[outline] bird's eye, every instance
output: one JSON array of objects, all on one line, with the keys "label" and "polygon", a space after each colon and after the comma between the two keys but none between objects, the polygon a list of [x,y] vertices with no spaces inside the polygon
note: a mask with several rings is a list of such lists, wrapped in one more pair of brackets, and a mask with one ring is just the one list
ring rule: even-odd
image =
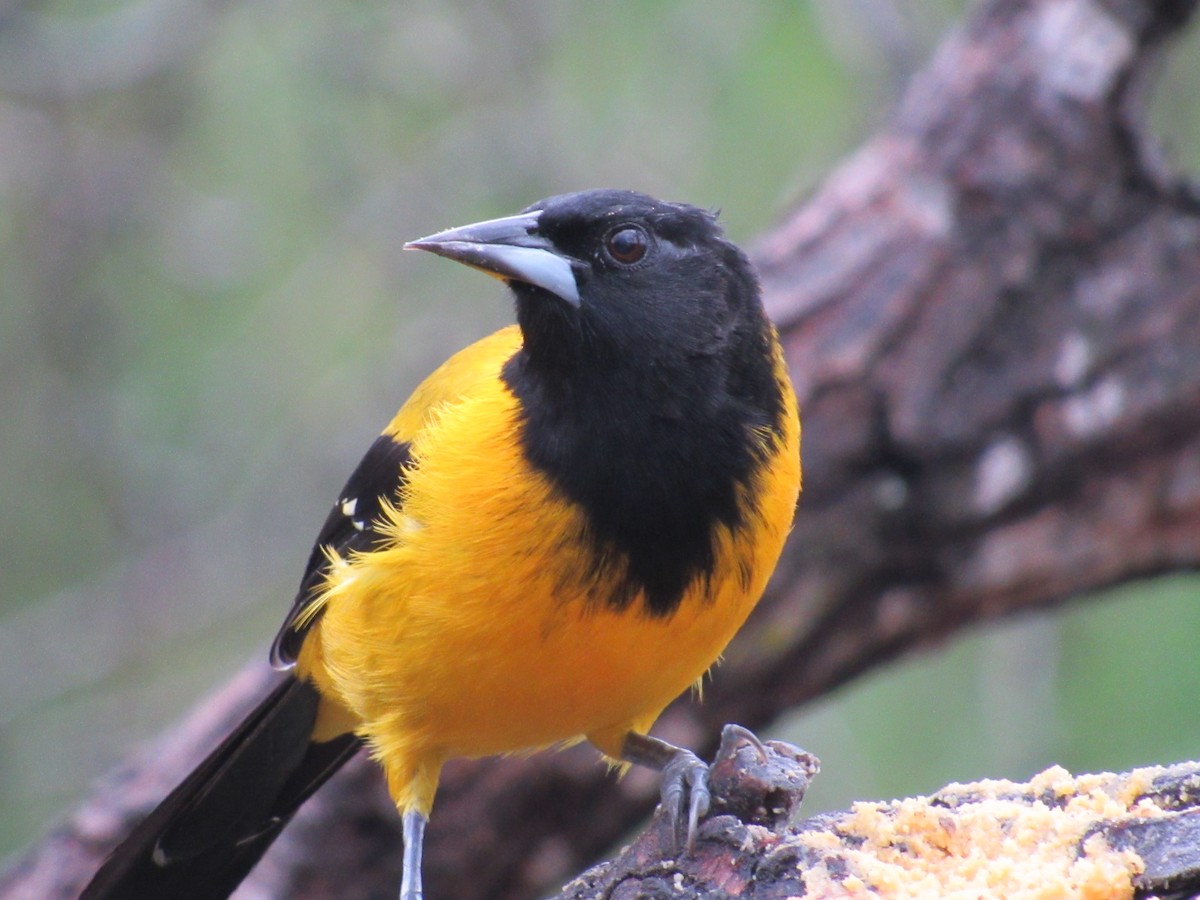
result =
[{"label": "bird's eye", "polygon": [[646,234],[641,228],[634,226],[622,226],[608,235],[605,245],[606,249],[613,260],[624,265],[631,265],[640,261],[645,255],[648,249],[649,242]]}]

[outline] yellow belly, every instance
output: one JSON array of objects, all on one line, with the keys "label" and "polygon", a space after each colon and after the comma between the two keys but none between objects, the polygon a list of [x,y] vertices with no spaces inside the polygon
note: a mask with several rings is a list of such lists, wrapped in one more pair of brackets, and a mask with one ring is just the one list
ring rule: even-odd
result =
[{"label": "yellow belly", "polygon": [[714,577],[698,580],[671,617],[649,617],[638,599],[619,611],[605,603],[622,572],[618,557],[593,566],[585,555],[563,551],[586,544],[584,517],[520,460],[515,402],[494,379],[471,396],[437,409],[413,441],[413,467],[401,507],[393,512],[389,529],[393,544],[334,566],[321,617],[301,654],[298,671],[314,680],[323,693],[339,698],[386,768],[398,804],[428,810],[438,767],[447,758],[519,751],[587,737],[613,757],[625,732],[647,730],[664,707],[704,674],[742,623],[763,590],[790,526],[799,477],[798,453],[786,453],[759,475],[768,482],[753,513],[763,521],[732,535],[721,527]]}]

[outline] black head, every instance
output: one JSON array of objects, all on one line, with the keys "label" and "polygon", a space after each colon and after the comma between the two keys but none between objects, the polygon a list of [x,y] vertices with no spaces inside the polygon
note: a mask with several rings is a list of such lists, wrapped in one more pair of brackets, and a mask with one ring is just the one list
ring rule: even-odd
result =
[{"label": "black head", "polygon": [[473,265],[507,281],[516,296],[518,316],[533,363],[561,375],[582,364],[590,366],[635,360],[645,365],[718,354],[741,318],[760,325],[762,316],[753,269],[739,249],[725,239],[712,213],[689,205],[665,202],[631,191],[595,190],[552,197],[529,206],[519,215],[447,231],[409,244]]},{"label": "black head", "polygon": [[694,358],[718,352],[736,320],[747,313],[758,318],[758,291],[750,264],[736,247],[725,240],[713,214],[689,205],[661,202],[642,194],[619,191],[592,191],[551,198],[528,209],[538,215],[538,230],[571,265],[580,298],[578,307],[544,303],[539,286],[514,283],[519,315],[532,354],[545,346],[549,358],[559,357],[573,343],[572,353],[604,358],[632,355],[648,363],[665,357]]},{"label": "black head", "polygon": [[652,614],[669,614],[694,578],[711,574],[715,523],[737,528],[745,514],[738,501],[738,485],[748,485],[767,451],[761,435],[779,432],[783,403],[772,333],[762,310],[756,278],[744,253],[725,239],[712,213],[628,191],[597,190],[556,196],[534,204],[519,214],[433,235],[410,245],[467,263],[505,280],[514,292],[525,347],[507,363],[501,376],[520,401],[524,418],[521,435],[527,458],[587,513],[598,569],[611,564],[614,550],[629,563],[625,587],[602,601],[621,606],[642,591]]}]

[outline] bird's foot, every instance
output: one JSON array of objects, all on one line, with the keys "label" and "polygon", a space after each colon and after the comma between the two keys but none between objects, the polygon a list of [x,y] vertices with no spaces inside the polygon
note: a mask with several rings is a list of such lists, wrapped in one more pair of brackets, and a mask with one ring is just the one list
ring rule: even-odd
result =
[{"label": "bird's foot", "polygon": [[730,723],[723,726],[720,744],[714,760],[714,765],[720,761],[734,758],[741,742],[745,741],[753,746],[757,751],[761,760],[766,760],[769,752],[766,746],[758,736],[748,729],[740,725]]},{"label": "bird's foot", "polygon": [[687,749],[677,748],[662,771],[661,792],[662,806],[672,826],[676,850],[680,847],[681,831],[685,831],[683,845],[688,853],[693,852],[698,823],[711,806],[711,793],[708,782],[709,766]]}]

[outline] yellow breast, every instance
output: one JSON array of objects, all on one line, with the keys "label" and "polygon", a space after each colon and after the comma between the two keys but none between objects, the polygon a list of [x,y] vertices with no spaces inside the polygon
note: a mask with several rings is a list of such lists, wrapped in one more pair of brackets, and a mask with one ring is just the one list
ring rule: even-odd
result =
[{"label": "yellow breast", "polygon": [[[584,515],[521,457],[518,402],[494,375],[476,380],[464,393],[401,412],[394,424],[398,434],[412,434],[412,464],[401,504],[389,513],[390,545],[333,567],[321,619],[300,660],[300,669],[350,709],[380,756],[431,760],[523,750],[587,736],[614,757],[627,730],[646,731],[664,707],[706,672],[752,609],[778,556],[790,524],[799,483],[798,423],[792,401],[780,450],[743,494],[745,520],[735,533],[720,525],[714,573],[695,582],[676,611],[665,617],[649,617],[638,600],[619,610],[604,602],[624,572],[618,556],[595,563]],[[502,339],[489,350],[500,362],[512,352]]]}]

